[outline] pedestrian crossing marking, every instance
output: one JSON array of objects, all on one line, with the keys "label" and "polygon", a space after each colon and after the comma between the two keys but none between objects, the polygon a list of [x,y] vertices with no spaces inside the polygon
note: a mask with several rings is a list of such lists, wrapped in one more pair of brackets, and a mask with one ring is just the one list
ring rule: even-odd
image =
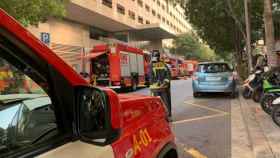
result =
[{"label": "pedestrian crossing marking", "polygon": [[218,117],[220,117],[228,115],[229,114],[214,114],[216,115],[211,115],[199,117],[190,119],[176,121],[172,122],[172,124],[176,124],[185,123],[189,122],[202,120],[207,119]]},{"label": "pedestrian crossing marking", "polygon": [[189,149],[186,149],[185,147],[184,151],[189,154],[195,158],[206,158],[208,157],[202,154],[197,150],[193,148]]}]

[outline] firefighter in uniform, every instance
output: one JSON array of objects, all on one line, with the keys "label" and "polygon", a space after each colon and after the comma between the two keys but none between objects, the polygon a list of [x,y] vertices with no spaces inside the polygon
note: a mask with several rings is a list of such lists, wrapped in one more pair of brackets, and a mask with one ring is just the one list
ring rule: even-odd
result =
[{"label": "firefighter in uniform", "polygon": [[165,63],[164,64],[163,57],[162,59],[160,53],[158,50],[154,50],[152,53],[152,61],[151,82],[150,89],[153,96],[160,96],[163,101],[167,107],[168,111],[169,120],[171,121],[171,115],[172,117],[171,108],[171,100],[170,87],[171,75],[169,69]]}]

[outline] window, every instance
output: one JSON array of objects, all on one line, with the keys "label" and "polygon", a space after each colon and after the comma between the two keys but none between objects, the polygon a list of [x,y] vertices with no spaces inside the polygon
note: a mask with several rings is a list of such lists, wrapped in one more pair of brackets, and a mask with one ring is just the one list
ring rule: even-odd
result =
[{"label": "window", "polygon": [[102,0],[102,4],[110,8],[112,8],[112,0]]},{"label": "window", "polygon": [[158,7],[159,6],[161,5],[159,0],[157,0]]},{"label": "window", "polygon": [[130,19],[135,20],[135,13],[133,11],[129,11],[128,14]]},{"label": "window", "polygon": [[[40,77],[37,76],[35,71],[22,63],[15,61],[13,65],[1,57],[0,58],[0,121],[0,157],[8,157],[9,154],[14,154],[19,153],[19,151],[35,148],[39,145],[44,144],[48,141],[57,139],[59,132],[53,106],[50,97],[45,92],[48,88],[48,82]],[[39,78],[35,80],[41,81],[40,86],[25,74],[31,74],[33,78]],[[16,68],[20,66],[26,72],[22,72]],[[0,48],[0,53],[8,53],[1,49]]]},{"label": "window", "polygon": [[161,19],[161,15],[159,14],[157,15],[158,19]]},{"label": "window", "polygon": [[137,0],[139,6],[142,7],[143,7],[143,1],[141,0]]},{"label": "window", "polygon": [[163,16],[162,20],[165,24],[166,20]]},{"label": "window", "polygon": [[208,73],[214,73],[225,72],[229,72],[230,70],[230,68],[228,64],[222,63],[212,63],[208,64],[202,64],[198,65],[197,72]]},{"label": "window", "polygon": [[124,15],[125,13],[125,9],[122,5],[118,4],[117,5],[117,12]]},{"label": "window", "polygon": [[90,39],[100,40],[100,38],[108,37],[109,36],[109,32],[106,31],[99,28],[93,27],[91,27],[90,30]]},{"label": "window", "polygon": [[165,6],[163,5],[162,4],[162,9],[165,10]]},{"label": "window", "polygon": [[146,3],[145,8],[147,12],[150,12],[150,8]]},{"label": "window", "polygon": [[150,21],[148,20],[146,20],[146,24],[150,24]]},{"label": "window", "polygon": [[138,22],[142,24],[143,24],[143,17],[139,16],[138,17]]},{"label": "window", "polygon": [[157,11],[153,10],[152,11],[153,16],[156,16],[156,12]]}]

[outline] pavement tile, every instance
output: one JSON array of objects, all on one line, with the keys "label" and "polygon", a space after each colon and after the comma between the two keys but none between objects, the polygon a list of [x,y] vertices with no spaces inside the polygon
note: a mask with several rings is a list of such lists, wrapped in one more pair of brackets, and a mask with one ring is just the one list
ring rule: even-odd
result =
[{"label": "pavement tile", "polygon": [[233,100],[231,100],[231,144],[231,157],[234,158],[253,158],[253,154],[251,145],[250,144],[246,127],[244,123],[244,119],[241,113],[241,110],[240,103],[237,98]]},{"label": "pavement tile", "polygon": [[253,112],[255,112],[255,114],[257,121],[259,124],[266,138],[274,156],[277,158],[280,158],[280,128],[275,124],[273,122],[270,115],[266,114],[260,107],[260,106],[252,101],[247,101],[249,102],[251,107],[252,107]]},{"label": "pavement tile", "polygon": [[256,111],[256,105],[252,104],[253,102],[248,101],[250,100],[246,100],[242,97],[239,97],[239,99],[241,107],[241,111],[244,118],[245,125],[247,129],[250,143],[251,143],[254,155],[255,158],[275,158],[275,156],[273,152],[270,144],[257,118]]}]

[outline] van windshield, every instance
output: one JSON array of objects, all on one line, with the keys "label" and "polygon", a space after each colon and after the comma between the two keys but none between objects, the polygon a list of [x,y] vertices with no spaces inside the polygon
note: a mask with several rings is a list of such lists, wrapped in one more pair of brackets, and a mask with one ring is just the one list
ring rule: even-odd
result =
[{"label": "van windshield", "polygon": [[228,65],[229,64],[223,63],[210,63],[208,64],[199,64],[197,70],[197,72],[206,73],[214,73],[229,72],[231,71]]}]

